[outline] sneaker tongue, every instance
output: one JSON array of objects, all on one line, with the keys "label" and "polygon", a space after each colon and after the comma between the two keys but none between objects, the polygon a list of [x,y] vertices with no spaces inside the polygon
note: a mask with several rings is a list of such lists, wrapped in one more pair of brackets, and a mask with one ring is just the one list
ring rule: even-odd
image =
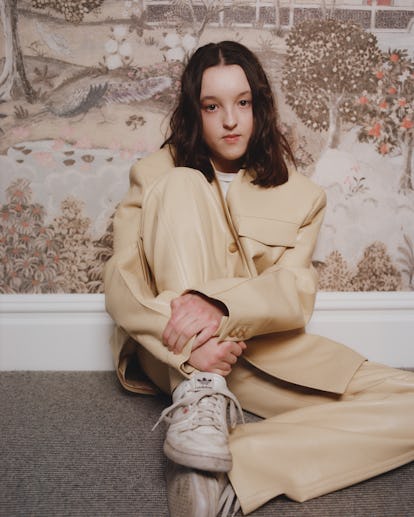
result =
[{"label": "sneaker tongue", "polygon": [[209,390],[214,389],[215,385],[214,378],[209,376],[198,376],[193,378],[194,384],[194,388],[196,391],[205,390]]}]

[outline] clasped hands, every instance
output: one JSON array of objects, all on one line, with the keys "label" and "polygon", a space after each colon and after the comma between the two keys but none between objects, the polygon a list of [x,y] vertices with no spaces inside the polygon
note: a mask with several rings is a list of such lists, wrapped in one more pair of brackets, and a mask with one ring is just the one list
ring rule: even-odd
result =
[{"label": "clasped hands", "polygon": [[226,376],[231,372],[232,367],[246,348],[245,341],[219,341],[214,335],[219,327],[222,318],[226,313],[226,309],[199,294],[191,293],[185,293],[171,301],[171,315],[162,335],[163,342],[172,353],[179,354],[190,339],[195,336],[192,347],[192,351],[188,360],[189,364],[200,371],[205,371]]}]

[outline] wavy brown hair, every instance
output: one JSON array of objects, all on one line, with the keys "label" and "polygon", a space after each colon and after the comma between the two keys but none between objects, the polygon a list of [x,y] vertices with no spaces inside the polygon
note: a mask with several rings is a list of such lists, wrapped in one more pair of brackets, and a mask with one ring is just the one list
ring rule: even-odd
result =
[{"label": "wavy brown hair", "polygon": [[162,146],[169,145],[175,166],[184,166],[193,168],[202,172],[210,183],[214,177],[214,171],[211,163],[209,150],[204,141],[200,105],[200,95],[203,72],[208,68],[219,65],[239,65],[244,71],[251,89],[253,105],[253,132],[242,165],[255,173],[253,183],[263,187],[271,187],[283,184],[288,180],[288,169],[286,160],[294,161],[293,154],[286,139],[278,128],[276,104],[269,82],[261,64],[253,52],[239,43],[231,41],[223,41],[219,43],[210,43],[200,48],[193,54],[184,70],[181,81],[181,89],[177,105],[170,119],[170,135]]}]

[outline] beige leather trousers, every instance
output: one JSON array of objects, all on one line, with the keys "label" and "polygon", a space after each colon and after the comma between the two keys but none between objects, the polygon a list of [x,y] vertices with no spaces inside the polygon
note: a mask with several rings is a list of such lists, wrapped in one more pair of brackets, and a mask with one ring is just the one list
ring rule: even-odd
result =
[{"label": "beige leather trousers", "polygon": [[[297,501],[303,501],[342,488],[397,467],[414,459],[414,374],[367,362],[360,367],[343,395],[336,395],[290,384],[267,375],[240,359],[227,379],[230,390],[239,398],[243,408],[265,418],[258,422],[240,425],[231,433],[230,444],[233,456],[233,470],[228,474],[246,515],[275,496],[284,494]],[[158,291],[171,290],[179,292],[210,279],[233,275],[242,266],[237,261],[237,254],[231,254],[233,239],[218,199],[203,177],[189,171],[174,171],[174,174],[161,180],[145,201],[143,212],[143,234],[145,253],[156,278]],[[151,379],[162,389],[168,392],[183,378],[181,374],[170,370],[141,350],[139,354],[142,366]],[[163,232],[156,232],[158,225],[163,226]],[[162,233],[164,241],[160,242],[158,235]]]},{"label": "beige leather trousers", "polygon": [[229,388],[238,398],[244,408],[265,418],[261,421],[238,426],[231,435],[230,445],[233,457],[233,469],[230,474],[230,478],[246,515],[277,495],[284,494],[297,501],[304,501],[359,482],[414,460],[414,374],[366,361],[357,371],[343,395],[335,395],[297,386],[269,377],[246,363],[239,363],[228,379]]}]

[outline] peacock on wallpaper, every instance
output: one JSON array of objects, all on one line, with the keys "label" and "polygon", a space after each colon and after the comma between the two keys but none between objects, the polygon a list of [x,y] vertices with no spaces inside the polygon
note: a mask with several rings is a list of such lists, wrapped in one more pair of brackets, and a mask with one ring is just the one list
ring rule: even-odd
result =
[{"label": "peacock on wallpaper", "polygon": [[414,121],[414,3],[410,0],[277,0],[269,1],[189,0],[161,1],[127,0],[1,0],[0,69],[0,293],[94,293],[102,291],[101,271],[112,250],[112,219],[115,208],[127,190],[130,165],[137,159],[158,148],[164,139],[184,63],[196,47],[207,42],[231,38],[249,46],[261,59],[269,75],[278,100],[281,125],[296,154],[300,170],[325,188],[328,195],[328,210],[314,258],[322,290],[353,291],[393,291],[414,289],[414,186],[413,169]]}]

